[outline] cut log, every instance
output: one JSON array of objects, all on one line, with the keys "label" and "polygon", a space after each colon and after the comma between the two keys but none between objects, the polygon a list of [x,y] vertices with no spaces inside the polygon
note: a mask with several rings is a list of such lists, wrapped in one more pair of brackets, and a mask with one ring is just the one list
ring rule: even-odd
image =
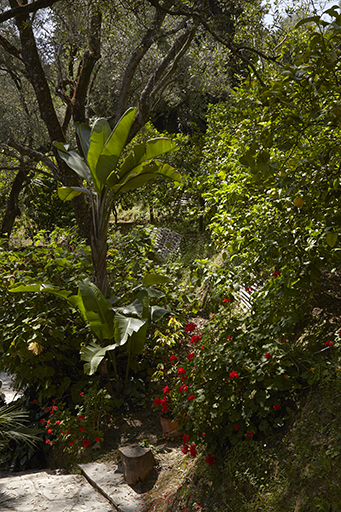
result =
[{"label": "cut log", "polygon": [[155,464],[153,455],[150,449],[142,447],[139,445],[131,445],[129,446],[124,446],[119,448],[119,453],[120,455],[125,479],[128,485],[135,485],[140,482],[141,482],[147,478],[151,472]]}]

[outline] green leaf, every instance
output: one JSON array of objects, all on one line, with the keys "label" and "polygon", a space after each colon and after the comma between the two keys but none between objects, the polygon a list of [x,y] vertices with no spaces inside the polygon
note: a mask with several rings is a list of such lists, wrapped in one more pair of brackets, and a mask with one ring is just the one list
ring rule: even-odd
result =
[{"label": "green leaf", "polygon": [[130,317],[126,317],[118,313],[114,317],[114,336],[115,342],[119,345],[124,345],[128,339],[134,332],[138,332],[141,327],[145,324],[147,320],[142,320],[135,318]]},{"label": "green leaf", "polygon": [[75,130],[80,142],[85,160],[87,157],[90,141],[91,133],[91,129],[87,124],[81,123],[75,123]]},{"label": "green leaf", "polygon": [[336,243],[338,238],[338,234],[333,232],[329,232],[326,236],[326,241],[328,245],[332,248],[334,247]]},{"label": "green leaf", "polygon": [[114,313],[110,306],[110,304],[105,298],[97,286],[88,279],[86,279],[79,283],[79,290],[84,306],[85,314],[91,328],[96,335],[101,339],[110,339],[114,338]]},{"label": "green leaf", "polygon": [[68,166],[78,174],[81,178],[85,180],[89,183],[91,182],[91,175],[90,170],[88,166],[84,160],[80,156],[77,152],[73,151],[67,151],[62,143],[58,142],[53,142],[54,146],[58,149],[58,153],[61,158],[65,161]]},{"label": "green leaf", "polygon": [[303,24],[314,23],[312,22],[318,23],[320,20],[320,16],[310,16],[312,17],[308,17],[301,20],[295,25],[295,28],[300,28],[298,27],[305,25]]},{"label": "green leaf", "polygon": [[75,197],[80,195],[83,193],[90,195],[90,193],[88,189],[79,187],[58,187],[58,196],[62,201],[66,201],[71,200]]},{"label": "green leaf", "polygon": [[104,358],[107,352],[117,349],[117,344],[113,344],[103,347],[94,342],[93,342],[88,345],[83,347],[80,352],[81,356],[81,360],[85,361],[86,363],[84,366],[84,372],[89,375],[93,375],[97,370],[100,364]]},{"label": "green leaf", "polygon": [[170,282],[170,278],[166,276],[155,274],[148,274],[144,276],[143,281],[143,286],[148,286],[158,284],[163,284],[168,283]]},{"label": "green leaf", "polygon": [[152,322],[156,322],[161,319],[164,315],[168,314],[168,315],[172,312],[168,309],[167,309],[157,306],[151,306],[150,309],[150,318]]},{"label": "green leaf", "polygon": [[101,183],[106,183],[107,179],[112,172],[116,169],[117,163],[124,148],[134,119],[136,114],[136,108],[129,108],[124,114],[118,122],[100,153],[96,166],[96,175]]}]

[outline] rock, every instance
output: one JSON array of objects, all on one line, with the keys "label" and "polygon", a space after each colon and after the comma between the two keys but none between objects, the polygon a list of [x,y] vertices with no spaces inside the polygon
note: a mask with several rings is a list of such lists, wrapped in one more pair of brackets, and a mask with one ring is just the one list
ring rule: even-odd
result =
[{"label": "rock", "polygon": [[119,453],[120,455],[125,479],[128,485],[135,485],[140,482],[141,482],[147,478],[151,472],[155,464],[154,458],[150,448],[145,448],[136,444],[134,445],[119,447]]}]

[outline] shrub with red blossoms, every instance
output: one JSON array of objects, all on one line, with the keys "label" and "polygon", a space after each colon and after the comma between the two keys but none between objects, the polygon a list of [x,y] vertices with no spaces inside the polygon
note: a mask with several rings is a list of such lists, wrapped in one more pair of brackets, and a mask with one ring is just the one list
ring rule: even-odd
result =
[{"label": "shrub with red blossoms", "polygon": [[196,342],[201,340],[202,337],[201,333],[200,335],[194,334],[196,335],[193,335],[190,341],[190,343],[194,344]]},{"label": "shrub with red blossoms", "polygon": [[187,333],[192,332],[194,331],[196,327],[197,327],[195,323],[190,323],[185,326],[185,329]]},{"label": "shrub with red blossoms", "polygon": [[188,390],[188,387],[184,384],[182,384],[178,389],[181,395]]},{"label": "shrub with red blossoms", "polygon": [[178,375],[184,375],[186,374],[186,370],[182,367],[180,367],[177,372]]},{"label": "shrub with red blossoms", "polygon": [[207,463],[211,466],[215,464],[216,462],[216,457],[211,455],[212,454],[208,454],[208,456],[206,458],[206,463]]},{"label": "shrub with red blossoms", "polygon": [[179,359],[174,355],[171,355],[173,356],[170,356],[169,361],[171,362],[175,362]]},{"label": "shrub with red blossoms", "polygon": [[237,371],[233,371],[229,373],[230,380],[231,379],[237,379],[239,377],[239,373]]}]

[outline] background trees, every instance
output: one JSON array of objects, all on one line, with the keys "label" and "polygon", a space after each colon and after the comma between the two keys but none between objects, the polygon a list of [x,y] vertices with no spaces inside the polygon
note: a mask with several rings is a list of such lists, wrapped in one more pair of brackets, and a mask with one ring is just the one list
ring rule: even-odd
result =
[{"label": "background trees", "polygon": [[[135,105],[139,108],[130,133],[130,139],[151,117],[161,129],[191,131],[194,123],[202,130],[205,125],[205,112],[208,102],[226,97],[226,85],[237,82],[237,72],[254,66],[254,58],[245,44],[245,37],[253,34],[252,47],[258,47],[262,15],[258,2],[249,5],[236,2],[208,2],[201,0],[196,3],[167,0],[163,2],[151,1],[138,2],[92,1],[79,0],[48,2],[35,2],[23,6],[13,0],[2,3],[4,8],[0,38],[1,81],[3,89],[1,141],[2,145],[2,166],[23,170],[12,188],[16,198],[23,183],[29,181],[38,170],[42,170],[68,186],[77,186],[78,179],[59,157],[50,144],[54,141],[76,143],[72,139],[73,122],[87,122],[94,117],[105,116],[113,126],[129,106]],[[90,218],[86,202],[81,196],[73,199],[75,216],[80,231],[84,237],[89,238]],[[3,235],[10,234],[12,223],[5,221],[1,230]],[[13,201],[8,201],[6,219],[14,213]]]}]

